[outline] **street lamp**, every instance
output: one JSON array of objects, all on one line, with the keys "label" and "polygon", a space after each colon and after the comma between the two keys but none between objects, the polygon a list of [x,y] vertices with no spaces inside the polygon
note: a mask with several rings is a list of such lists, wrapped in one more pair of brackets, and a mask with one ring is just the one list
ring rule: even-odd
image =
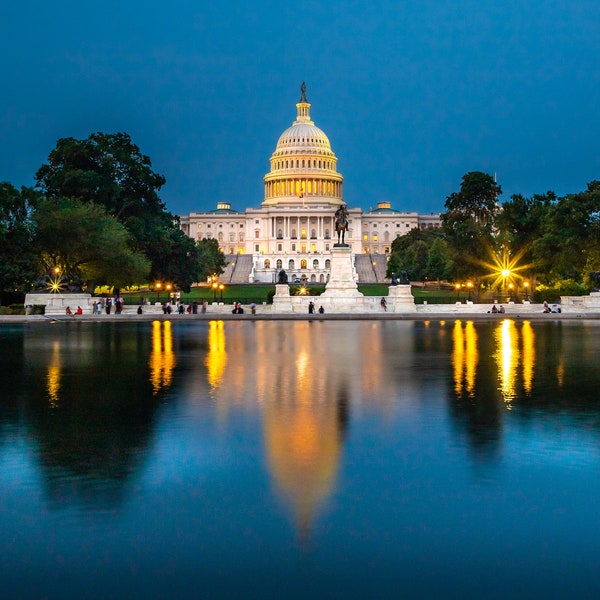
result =
[{"label": "street lamp", "polygon": [[157,295],[157,302],[160,302],[159,294],[161,289],[162,285],[160,282],[156,282],[158,283],[155,283],[155,288]]},{"label": "street lamp", "polygon": [[212,287],[213,291],[213,302],[216,302],[216,297],[218,286],[219,284],[213,279]]},{"label": "street lamp", "polygon": [[509,291],[508,300],[510,302],[512,298],[512,294],[514,286],[513,283],[509,283],[508,286]]},{"label": "street lamp", "polygon": [[171,299],[171,295],[170,291],[172,286],[170,285],[172,284],[168,284],[167,283],[166,288],[168,294],[168,298],[169,300]]},{"label": "street lamp", "polygon": [[224,284],[220,283],[222,284],[219,284],[220,296],[220,301],[222,304],[223,300],[223,294]]},{"label": "street lamp", "polygon": [[529,282],[527,281],[525,281],[523,285],[524,285],[525,288],[526,298],[527,303],[529,300]]},{"label": "street lamp", "polygon": [[470,281],[467,282],[468,294],[468,300],[470,303],[471,299],[471,292],[473,287],[473,283]]},{"label": "street lamp", "polygon": [[457,292],[456,301],[458,302],[460,298],[459,297],[461,286],[460,282],[455,284],[456,294]]}]

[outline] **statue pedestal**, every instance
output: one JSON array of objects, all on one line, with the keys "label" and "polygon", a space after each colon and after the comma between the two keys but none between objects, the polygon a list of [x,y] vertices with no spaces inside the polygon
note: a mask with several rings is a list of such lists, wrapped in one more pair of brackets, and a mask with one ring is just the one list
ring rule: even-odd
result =
[{"label": "statue pedestal", "polygon": [[358,291],[355,279],[352,258],[352,250],[350,246],[334,245],[331,251],[330,277],[325,290],[321,296],[323,297],[352,298],[363,297],[363,294]]},{"label": "statue pedestal", "polygon": [[416,306],[411,291],[411,286],[406,284],[400,284],[398,285],[389,287],[387,306],[389,312],[416,312]]},{"label": "statue pedestal", "polygon": [[26,294],[25,305],[45,305],[45,315],[64,315],[68,305],[74,313],[79,305],[85,314],[92,314],[92,306],[94,299],[89,293],[42,293],[44,292],[36,293],[34,292]]},{"label": "statue pedestal", "polygon": [[284,313],[294,313],[288,284],[276,284],[275,288],[276,292],[273,301],[272,312],[281,314]]}]

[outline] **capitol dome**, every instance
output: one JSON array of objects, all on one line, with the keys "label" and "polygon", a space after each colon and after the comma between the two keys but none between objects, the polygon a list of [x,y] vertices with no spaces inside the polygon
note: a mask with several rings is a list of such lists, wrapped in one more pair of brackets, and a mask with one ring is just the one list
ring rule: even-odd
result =
[{"label": "capitol dome", "polygon": [[328,137],[310,118],[310,105],[306,99],[305,88],[303,83],[300,101],[296,104],[297,110],[297,117],[293,124],[282,133],[278,140],[275,150],[270,159],[271,169],[265,176],[265,195],[263,206],[296,205],[328,205],[337,206],[343,203],[342,196],[342,175],[337,172],[337,157],[333,151]]}]

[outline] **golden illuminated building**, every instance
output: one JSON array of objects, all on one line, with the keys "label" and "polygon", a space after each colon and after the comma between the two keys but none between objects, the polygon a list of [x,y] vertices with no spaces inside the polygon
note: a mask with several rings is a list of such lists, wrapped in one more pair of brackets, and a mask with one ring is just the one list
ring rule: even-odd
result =
[{"label": "golden illuminated building", "polygon": [[[215,211],[195,212],[180,216],[181,228],[191,237],[199,240],[209,238],[217,239],[221,250],[228,257],[229,265],[221,278],[225,283],[274,282],[279,271],[284,268],[292,280],[296,278],[311,282],[326,282],[330,271],[330,257],[334,239],[334,211],[345,202],[343,194],[343,177],[337,168],[338,160],[328,137],[312,120],[304,83],[296,107],[296,119],[280,136],[270,160],[270,170],[264,177],[264,195],[260,208],[247,208],[243,213],[231,209],[231,202],[219,200]],[[386,261],[393,240],[414,228],[440,227],[439,214],[420,215],[416,212],[393,210],[389,200],[374,200],[369,198],[363,200],[378,207],[365,211],[357,207],[349,207],[349,230],[344,239],[352,248],[356,279],[362,282],[383,281],[385,277]]]}]

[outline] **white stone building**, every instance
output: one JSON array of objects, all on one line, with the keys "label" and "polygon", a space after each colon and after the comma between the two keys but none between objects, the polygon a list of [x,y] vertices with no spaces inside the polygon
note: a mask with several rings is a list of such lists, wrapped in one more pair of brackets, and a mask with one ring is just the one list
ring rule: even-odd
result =
[{"label": "white stone building", "polygon": [[[343,203],[343,178],[337,169],[337,158],[325,133],[315,125],[310,116],[311,105],[307,102],[304,83],[295,121],[280,136],[270,160],[270,171],[264,176],[265,194],[260,208],[249,208],[242,212],[233,211],[229,202],[219,202],[215,211],[195,212],[180,217],[182,230],[195,239],[215,238],[230,263],[220,279],[227,283],[275,282],[279,271],[285,269],[291,283],[297,280],[326,283],[329,275],[331,249],[337,239],[334,229],[334,212]],[[393,240],[414,228],[440,227],[440,214],[421,215],[417,213],[393,210],[389,202],[381,202],[376,209],[366,211],[348,206],[349,226],[345,240],[352,250],[355,275],[358,282],[384,282],[387,259]]]}]

